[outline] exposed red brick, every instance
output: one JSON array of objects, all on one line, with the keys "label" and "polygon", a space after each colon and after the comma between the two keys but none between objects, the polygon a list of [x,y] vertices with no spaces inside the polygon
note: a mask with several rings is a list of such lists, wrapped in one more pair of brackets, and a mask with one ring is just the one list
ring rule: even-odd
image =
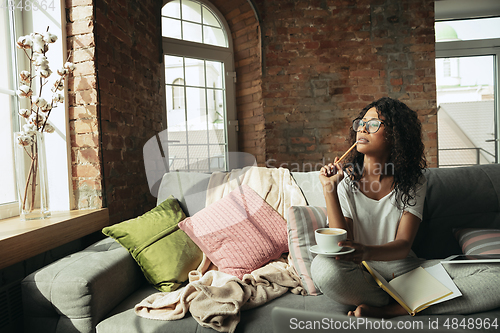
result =
[{"label": "exposed red brick", "polygon": [[[434,71],[433,0],[421,0],[417,6],[412,0],[350,1],[330,1],[254,0],[262,22],[258,20],[247,0],[212,0],[213,5],[219,9],[230,27],[237,75],[236,92],[237,116],[240,122],[238,142],[240,150],[254,154],[260,166],[272,157],[276,159],[275,165],[286,164],[291,168],[313,165],[341,154],[348,146],[346,139],[350,122],[364,105],[384,95],[399,98],[418,111],[428,124],[424,131],[427,157],[433,167],[437,159],[435,75]],[[153,0],[67,0],[68,15],[67,44],[78,67],[69,82],[70,107],[73,177],[77,192],[82,188],[77,207],[107,204],[113,223],[141,214],[155,203],[150,195],[143,168],[142,149],[145,142],[163,128],[160,50],[161,31],[155,26],[161,3]],[[396,14],[394,8],[404,8],[397,26],[388,19]],[[87,165],[93,165],[100,171],[93,174]]]}]

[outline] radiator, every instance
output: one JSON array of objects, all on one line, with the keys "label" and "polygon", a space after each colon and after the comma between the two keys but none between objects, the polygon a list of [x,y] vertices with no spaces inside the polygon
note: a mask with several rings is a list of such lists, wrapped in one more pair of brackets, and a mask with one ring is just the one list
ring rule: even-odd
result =
[{"label": "radiator", "polygon": [[5,333],[19,333],[23,331],[23,312],[21,288],[21,280],[18,280],[7,285],[0,287],[0,332]]}]

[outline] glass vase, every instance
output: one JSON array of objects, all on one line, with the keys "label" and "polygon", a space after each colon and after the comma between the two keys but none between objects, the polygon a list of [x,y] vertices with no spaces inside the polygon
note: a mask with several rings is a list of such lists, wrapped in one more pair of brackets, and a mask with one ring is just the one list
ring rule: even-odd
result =
[{"label": "glass vase", "polygon": [[23,220],[44,219],[50,216],[48,190],[45,145],[44,133],[38,132],[28,136],[22,132],[14,133],[16,179],[17,183],[18,195],[20,214],[20,218]]}]

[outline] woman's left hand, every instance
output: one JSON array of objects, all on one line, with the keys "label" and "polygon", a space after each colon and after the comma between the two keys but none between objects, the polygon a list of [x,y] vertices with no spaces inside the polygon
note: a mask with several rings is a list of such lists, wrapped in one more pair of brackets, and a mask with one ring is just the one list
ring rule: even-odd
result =
[{"label": "woman's left hand", "polygon": [[337,260],[351,261],[356,263],[358,264],[365,260],[368,260],[368,253],[369,249],[365,245],[348,240],[344,240],[346,241],[339,242],[339,246],[346,247],[354,248],[355,250],[354,252],[336,257]]}]

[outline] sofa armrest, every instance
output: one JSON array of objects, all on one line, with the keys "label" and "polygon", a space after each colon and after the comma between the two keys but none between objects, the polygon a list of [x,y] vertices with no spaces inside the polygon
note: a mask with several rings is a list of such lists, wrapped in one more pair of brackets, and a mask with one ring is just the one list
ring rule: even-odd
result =
[{"label": "sofa armrest", "polygon": [[26,277],[22,282],[22,288],[25,332],[95,332],[95,326],[117,305],[146,281],[138,266],[127,250],[122,247],[111,238],[106,238],[81,251],[68,256],[41,269]]}]

